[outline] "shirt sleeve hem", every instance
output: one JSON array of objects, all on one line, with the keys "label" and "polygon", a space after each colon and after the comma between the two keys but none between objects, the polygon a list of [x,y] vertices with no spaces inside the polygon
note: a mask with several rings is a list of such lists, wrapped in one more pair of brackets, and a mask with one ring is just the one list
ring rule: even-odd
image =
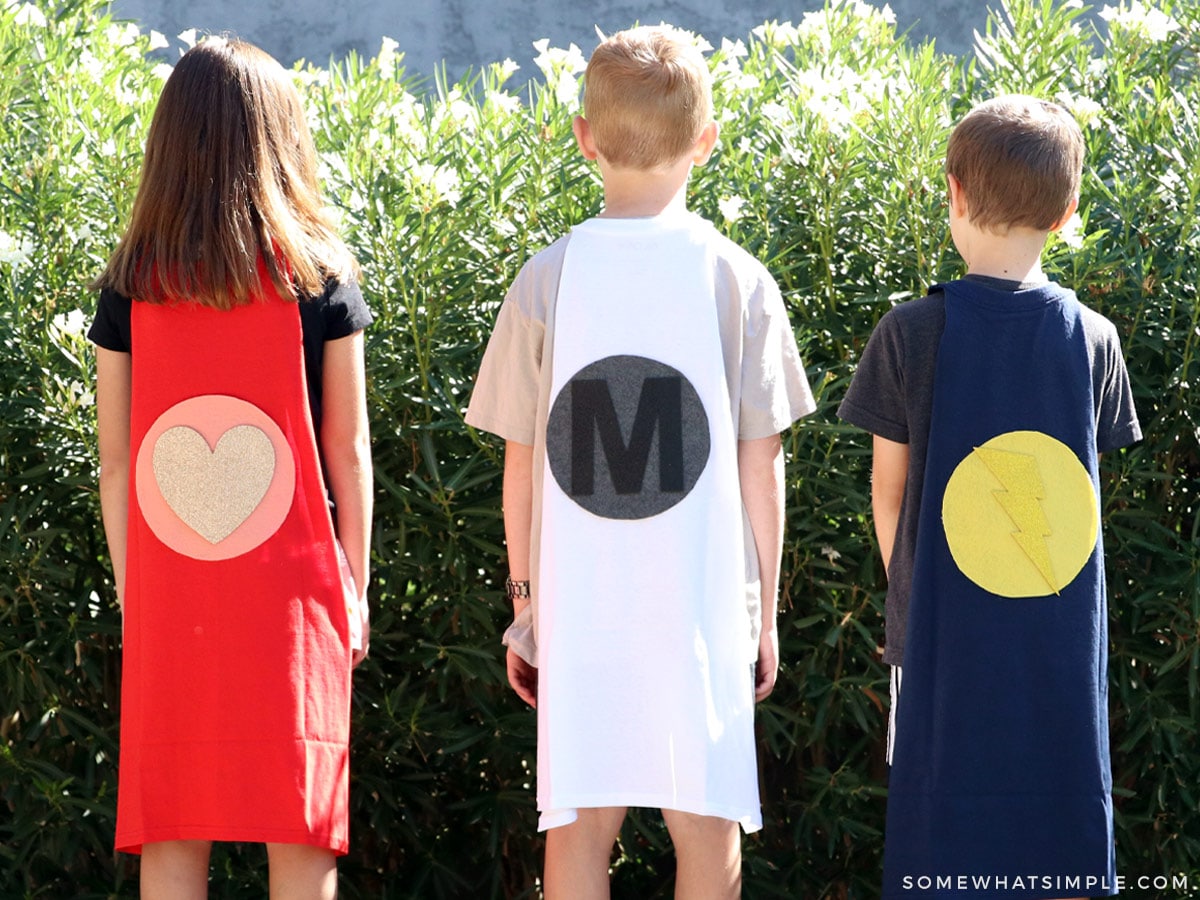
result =
[{"label": "shirt sleeve hem", "polygon": [[908,430],[903,426],[883,418],[855,404],[843,401],[838,409],[837,415],[842,419],[855,426],[893,442],[907,444],[909,440]]},{"label": "shirt sleeve hem", "polygon": [[535,435],[535,428],[524,426],[502,420],[469,407],[464,418],[467,425],[478,430],[493,434],[507,441],[533,446]]},{"label": "shirt sleeve hem", "polygon": [[1100,453],[1112,452],[1131,445],[1141,440],[1143,436],[1140,426],[1137,422],[1131,422],[1113,431],[1107,435],[1107,439],[1102,446],[1098,445],[1096,450]]},{"label": "shirt sleeve hem", "polygon": [[816,404],[810,401],[793,405],[785,416],[777,417],[747,425],[744,418],[738,433],[738,440],[743,441],[765,438],[782,432],[801,419],[810,415],[816,411]]}]

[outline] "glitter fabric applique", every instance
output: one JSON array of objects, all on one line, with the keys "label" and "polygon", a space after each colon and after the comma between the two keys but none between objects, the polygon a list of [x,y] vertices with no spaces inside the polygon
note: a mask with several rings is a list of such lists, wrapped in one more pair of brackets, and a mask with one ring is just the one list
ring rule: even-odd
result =
[{"label": "glitter fabric applique", "polygon": [[212,449],[198,431],[186,426],[175,426],[164,432],[155,443],[152,460],[156,482],[168,506],[191,528],[212,544],[219,544],[251,515],[264,497],[274,475],[275,455],[270,440],[264,432],[251,425],[237,425],[226,431]]}]

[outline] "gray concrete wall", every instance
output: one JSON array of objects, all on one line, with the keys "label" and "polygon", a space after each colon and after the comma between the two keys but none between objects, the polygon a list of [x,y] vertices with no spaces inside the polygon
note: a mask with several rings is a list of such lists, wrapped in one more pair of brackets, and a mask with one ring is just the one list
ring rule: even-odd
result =
[{"label": "gray concrete wall", "polygon": [[[722,37],[745,38],[752,29],[767,20],[798,22],[806,10],[823,8],[823,0],[569,0],[299,0],[113,0],[111,7],[117,17],[134,19],[170,38],[192,26],[203,32],[230,31],[265,48],[287,65],[301,57],[322,65],[353,50],[374,57],[385,35],[399,42],[409,73],[429,77],[443,61],[452,79],[465,72],[509,57],[522,66],[517,79],[534,77],[532,41],[549,37],[551,46],[565,47],[574,41],[587,56],[596,44],[595,26],[609,33],[639,22],[648,24],[666,21],[702,34],[716,46]],[[890,0],[900,29],[910,29],[915,39],[934,37],[940,50],[957,53],[970,52],[973,30],[985,28],[987,0]]]}]

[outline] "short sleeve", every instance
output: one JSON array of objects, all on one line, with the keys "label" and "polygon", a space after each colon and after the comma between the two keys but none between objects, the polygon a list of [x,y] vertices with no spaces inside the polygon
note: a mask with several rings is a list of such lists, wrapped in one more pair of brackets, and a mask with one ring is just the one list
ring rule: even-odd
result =
[{"label": "short sleeve", "polygon": [[1100,396],[1098,400],[1096,435],[1097,450],[1101,453],[1114,451],[1141,440],[1142,434],[1135,409],[1130,381],[1115,327],[1110,327],[1104,346],[1104,365],[1105,375]]},{"label": "short sleeve", "polygon": [[895,310],[891,310],[882,318],[868,341],[845,396],[838,409],[838,416],[849,423],[888,440],[899,443],[909,443],[910,437],[905,394],[903,333]]},{"label": "short sleeve", "polygon": [[343,283],[331,280],[321,301],[324,324],[324,339],[328,341],[346,337],[364,329],[373,322],[373,315],[367,305],[357,282]]},{"label": "short sleeve", "polygon": [[532,445],[535,441],[537,406],[545,329],[544,322],[532,317],[529,311],[537,305],[524,296],[531,287],[526,268],[521,270],[501,306],[494,330],[488,342],[465,418],[468,425],[518,443]]},{"label": "short sleeve", "polygon": [[764,269],[747,305],[743,344],[738,429],[739,440],[753,440],[779,433],[799,419],[812,413],[816,407],[782,298],[774,281]]},{"label": "short sleeve", "polygon": [[109,288],[104,288],[101,292],[98,301],[96,315],[87,333],[88,339],[98,346],[108,350],[131,353],[131,299]]}]

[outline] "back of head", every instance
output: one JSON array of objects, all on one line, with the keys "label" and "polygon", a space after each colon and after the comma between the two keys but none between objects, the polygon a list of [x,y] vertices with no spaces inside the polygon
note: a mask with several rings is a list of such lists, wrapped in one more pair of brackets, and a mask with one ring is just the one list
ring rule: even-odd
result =
[{"label": "back of head", "polygon": [[163,89],[150,126],[140,183],[126,235],[96,284],[148,301],[187,298],[222,308],[248,302],[259,288],[258,265],[264,262],[273,283],[284,296],[319,293],[327,276],[353,277],[355,262],[324,216],[316,174],[316,155],[293,78],[269,55],[248,42],[211,37],[193,47],[179,60]]},{"label": "back of head", "polygon": [[599,153],[614,167],[646,170],[659,168],[673,163],[690,151],[712,116],[711,77],[707,64],[692,35],[669,26],[629,28],[605,39],[591,56],[584,78],[584,112]]},{"label": "back of head", "polygon": [[952,131],[947,152],[946,172],[959,180],[966,198],[970,221],[979,228],[1002,232],[1013,226],[1022,226],[1038,230],[1049,230],[1060,220],[1079,191],[1084,149],[1083,135],[1073,117],[1059,105],[1023,95],[1007,95],[988,100],[971,110]]}]

